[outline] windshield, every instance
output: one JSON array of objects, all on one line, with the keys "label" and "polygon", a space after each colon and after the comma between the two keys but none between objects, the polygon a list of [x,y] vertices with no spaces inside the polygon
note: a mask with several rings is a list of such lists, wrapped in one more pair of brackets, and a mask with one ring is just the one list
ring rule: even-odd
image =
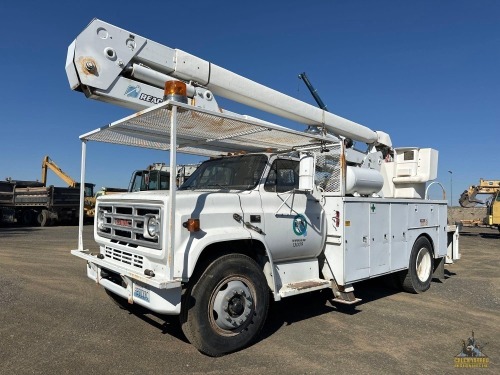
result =
[{"label": "windshield", "polygon": [[93,197],[93,191],[94,185],[91,185],[85,184],[84,195],[86,197]]},{"label": "windshield", "polygon": [[169,190],[169,182],[170,174],[165,171],[154,170],[150,171],[146,170],[135,171],[130,182],[128,191],[131,192],[153,190]]},{"label": "windshield", "polygon": [[134,192],[138,191],[145,190],[145,188],[143,176],[143,172],[148,172],[144,171],[135,171],[132,177],[130,182],[128,191],[130,192]]},{"label": "windshield", "polygon": [[242,155],[240,156],[228,157],[210,160],[203,163],[178,190],[199,189],[223,189],[246,190],[254,188],[259,182],[268,159],[265,155]]}]

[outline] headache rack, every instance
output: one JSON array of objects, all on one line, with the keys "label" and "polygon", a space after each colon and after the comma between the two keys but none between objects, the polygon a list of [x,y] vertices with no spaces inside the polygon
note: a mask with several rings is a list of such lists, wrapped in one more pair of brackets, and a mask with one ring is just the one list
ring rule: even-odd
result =
[{"label": "headache rack", "polygon": [[[219,113],[173,101],[166,101],[80,136],[82,143],[81,176],[81,186],[84,187],[85,177],[86,143],[90,141],[100,142],[160,150],[170,151],[170,170],[176,170],[176,152],[212,157],[241,153],[262,152],[270,152],[283,153],[297,150],[318,148],[340,143],[337,138],[311,134],[297,131],[251,117],[225,113]],[[169,189],[169,204],[166,214],[170,221],[170,232],[175,228],[175,201],[176,189]],[[83,205],[84,197],[82,188],[80,195],[81,199],[78,248],[77,252],[83,252]],[[173,260],[174,233],[168,233],[169,241],[165,259]],[[175,186],[175,174],[170,174],[170,186]],[[173,274],[173,261],[169,261],[170,273]]]}]

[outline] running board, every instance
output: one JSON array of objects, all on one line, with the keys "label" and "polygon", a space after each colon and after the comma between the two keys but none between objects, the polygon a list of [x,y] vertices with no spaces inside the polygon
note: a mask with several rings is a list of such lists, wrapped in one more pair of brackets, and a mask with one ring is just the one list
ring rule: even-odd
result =
[{"label": "running board", "polygon": [[289,296],[301,294],[317,290],[325,289],[330,287],[330,282],[326,280],[322,279],[309,279],[311,280],[306,280],[298,282],[287,284],[282,287],[279,292],[279,295],[284,298]]}]

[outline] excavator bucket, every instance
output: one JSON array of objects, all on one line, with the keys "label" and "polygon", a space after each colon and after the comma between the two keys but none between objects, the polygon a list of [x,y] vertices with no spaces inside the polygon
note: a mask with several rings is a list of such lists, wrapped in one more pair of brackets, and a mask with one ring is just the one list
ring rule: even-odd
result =
[{"label": "excavator bucket", "polygon": [[477,199],[476,200],[476,196],[478,192],[477,190],[473,190],[472,193],[470,188],[469,190],[465,190],[461,195],[459,199],[459,203],[462,207],[466,208],[470,208],[474,207],[478,205],[484,204],[484,202]]}]

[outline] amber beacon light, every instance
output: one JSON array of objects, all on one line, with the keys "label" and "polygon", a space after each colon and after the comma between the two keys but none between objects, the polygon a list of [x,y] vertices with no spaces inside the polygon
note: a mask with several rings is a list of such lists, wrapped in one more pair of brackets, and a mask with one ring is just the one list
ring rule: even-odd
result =
[{"label": "amber beacon light", "polygon": [[175,80],[165,81],[164,94],[164,101],[170,100],[179,102],[187,104],[187,88],[185,82]]}]

